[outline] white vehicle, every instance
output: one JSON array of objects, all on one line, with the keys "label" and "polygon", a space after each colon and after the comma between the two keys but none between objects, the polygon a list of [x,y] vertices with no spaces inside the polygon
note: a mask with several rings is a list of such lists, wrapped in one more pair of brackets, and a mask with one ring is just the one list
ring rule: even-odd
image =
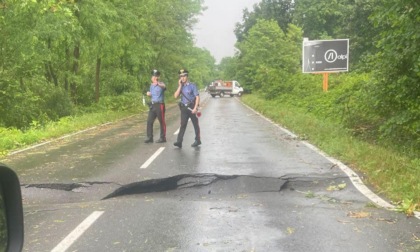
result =
[{"label": "white vehicle", "polygon": [[225,95],[229,95],[232,97],[236,95],[240,97],[243,93],[243,89],[239,83],[240,82],[238,82],[234,80],[230,81],[226,81],[216,80],[218,81],[214,81],[208,86],[207,91],[213,97],[218,96],[222,97]]}]

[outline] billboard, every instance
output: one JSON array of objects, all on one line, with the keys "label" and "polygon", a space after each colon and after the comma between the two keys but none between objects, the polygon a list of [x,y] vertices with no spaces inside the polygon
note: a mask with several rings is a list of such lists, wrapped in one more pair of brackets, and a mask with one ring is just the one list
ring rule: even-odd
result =
[{"label": "billboard", "polygon": [[303,40],[302,61],[302,73],[317,73],[340,72],[344,72],[348,71],[349,49],[349,39],[338,39],[334,40]]}]

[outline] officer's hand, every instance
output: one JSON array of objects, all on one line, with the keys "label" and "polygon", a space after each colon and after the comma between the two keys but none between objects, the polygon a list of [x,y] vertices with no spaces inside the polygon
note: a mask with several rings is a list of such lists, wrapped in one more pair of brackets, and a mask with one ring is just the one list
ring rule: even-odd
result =
[{"label": "officer's hand", "polygon": [[147,96],[151,96],[151,92],[149,90],[147,93]]}]

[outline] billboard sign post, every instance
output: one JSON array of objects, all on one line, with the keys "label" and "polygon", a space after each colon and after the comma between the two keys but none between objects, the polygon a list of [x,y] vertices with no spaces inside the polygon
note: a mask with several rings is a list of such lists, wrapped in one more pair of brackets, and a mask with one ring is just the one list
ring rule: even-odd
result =
[{"label": "billboard sign post", "polygon": [[349,50],[349,39],[323,40],[312,40],[304,39],[303,43],[302,58],[302,73],[316,73],[324,75],[324,91],[326,91],[328,87],[328,73],[343,72],[348,72]]}]

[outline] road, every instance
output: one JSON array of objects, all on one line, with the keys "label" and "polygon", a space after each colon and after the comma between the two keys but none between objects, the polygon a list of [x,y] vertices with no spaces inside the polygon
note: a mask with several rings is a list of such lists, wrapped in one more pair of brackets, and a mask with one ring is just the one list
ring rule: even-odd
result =
[{"label": "road", "polygon": [[[200,122],[203,144],[196,148],[189,147],[194,140],[192,123],[188,125],[182,150],[173,146],[179,124],[179,112],[176,106],[167,108],[167,144],[144,144],[145,126],[144,116],[134,116],[115,123],[103,125],[10,155],[3,162],[16,170],[21,180],[24,205],[25,231],[25,251],[240,251],[420,251],[420,220],[415,218],[407,218],[404,214],[378,207],[355,187],[350,178],[333,162],[301,140],[242,104],[238,98],[210,98],[204,94]],[[155,135],[159,134],[156,121]]]}]

